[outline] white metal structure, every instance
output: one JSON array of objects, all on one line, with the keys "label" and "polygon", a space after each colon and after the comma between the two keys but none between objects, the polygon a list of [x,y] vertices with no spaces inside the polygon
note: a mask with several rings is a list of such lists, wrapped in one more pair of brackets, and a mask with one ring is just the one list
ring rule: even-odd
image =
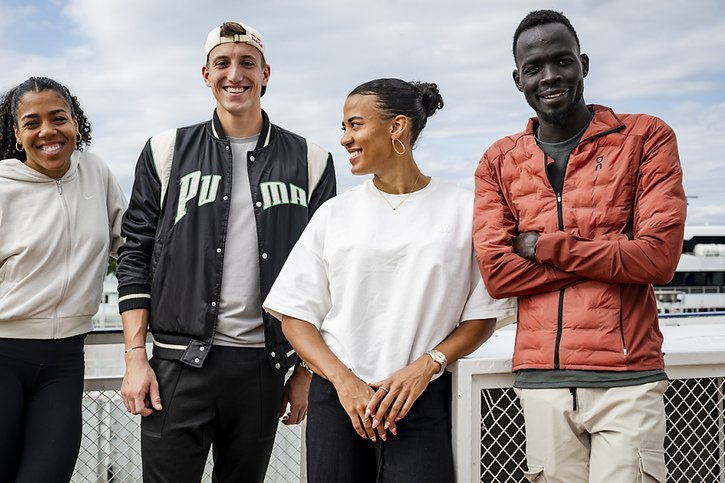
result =
[{"label": "white metal structure", "polygon": [[[666,368],[671,384],[665,396],[668,421],[666,448],[668,467],[668,482],[725,482],[725,444],[723,399],[725,388],[725,315],[668,318],[662,320]],[[469,357],[463,358],[450,367],[453,374],[453,438],[458,482],[508,483],[524,481],[522,468],[525,464],[525,442],[522,413],[512,388],[511,358],[515,333],[515,325],[496,332],[491,340]]]}]

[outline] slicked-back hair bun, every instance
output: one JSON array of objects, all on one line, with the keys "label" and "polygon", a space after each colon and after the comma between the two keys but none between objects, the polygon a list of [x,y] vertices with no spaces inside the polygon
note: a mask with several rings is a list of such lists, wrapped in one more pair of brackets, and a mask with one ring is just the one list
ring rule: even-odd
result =
[{"label": "slicked-back hair bun", "polygon": [[437,84],[417,81],[411,81],[410,83],[420,91],[422,96],[422,104],[427,116],[428,117],[432,116],[437,110],[441,109],[444,105],[443,99],[439,91]]},{"label": "slicked-back hair bun", "polygon": [[431,83],[416,81],[407,82],[396,78],[382,78],[365,82],[351,91],[349,95],[376,95],[376,104],[385,116],[391,118],[402,114],[411,120],[411,145],[414,146],[421,132],[426,125],[428,118],[444,105],[442,97],[435,83]]}]

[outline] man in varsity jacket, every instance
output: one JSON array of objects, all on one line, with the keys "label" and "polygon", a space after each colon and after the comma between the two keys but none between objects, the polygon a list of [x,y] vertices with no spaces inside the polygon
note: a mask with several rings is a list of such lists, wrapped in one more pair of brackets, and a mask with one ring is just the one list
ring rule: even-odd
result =
[{"label": "man in varsity jacket", "polygon": [[[278,419],[290,405],[283,422],[296,424],[305,417],[310,374],[298,365],[284,384],[286,371],[296,363],[297,356],[283,336],[279,322],[261,310],[261,305],[290,250],[317,208],[336,193],[334,169],[330,153],[271,123],[260,102],[271,74],[260,34],[242,23],[228,22],[210,32],[205,45],[206,62],[202,70],[204,81],[215,97],[216,108],[210,121],[169,131],[149,139],[140,156],[129,207],[123,219],[122,233],[126,240],[118,255],[119,304],[124,328],[126,370],[121,391],[128,412],[141,415],[143,475],[144,482],[199,481],[212,443],[216,481],[263,481],[273,445]],[[147,325],[153,336],[153,358],[149,362],[146,350]]]}]

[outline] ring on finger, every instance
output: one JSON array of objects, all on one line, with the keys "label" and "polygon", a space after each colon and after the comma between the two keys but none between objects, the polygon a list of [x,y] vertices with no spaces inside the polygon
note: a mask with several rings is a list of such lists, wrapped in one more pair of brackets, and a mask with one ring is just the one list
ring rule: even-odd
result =
[{"label": "ring on finger", "polygon": [[385,388],[387,387],[382,386],[378,387],[383,390],[387,393],[391,392],[388,390],[390,389]]}]

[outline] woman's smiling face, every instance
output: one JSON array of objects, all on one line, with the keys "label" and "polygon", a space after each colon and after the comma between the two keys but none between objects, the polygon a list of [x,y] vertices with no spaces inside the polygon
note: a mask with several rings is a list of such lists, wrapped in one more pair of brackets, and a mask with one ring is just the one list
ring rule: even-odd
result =
[{"label": "woman's smiling face", "polygon": [[52,178],[60,178],[66,173],[70,166],[70,158],[76,146],[76,139],[78,132],[78,124],[71,112],[71,108],[59,94],[50,89],[38,92],[30,91],[24,94],[18,103],[16,115],[16,122],[15,133],[17,141],[22,144],[27,157],[26,164],[33,169]]},{"label": "woman's smiling face", "polygon": [[355,94],[348,97],[344,105],[342,126],[344,133],[339,143],[350,153],[351,172],[356,175],[379,174],[391,166],[389,160],[393,155],[393,151],[391,134],[392,130],[392,119],[385,119],[376,104],[376,95],[367,95]]}]

